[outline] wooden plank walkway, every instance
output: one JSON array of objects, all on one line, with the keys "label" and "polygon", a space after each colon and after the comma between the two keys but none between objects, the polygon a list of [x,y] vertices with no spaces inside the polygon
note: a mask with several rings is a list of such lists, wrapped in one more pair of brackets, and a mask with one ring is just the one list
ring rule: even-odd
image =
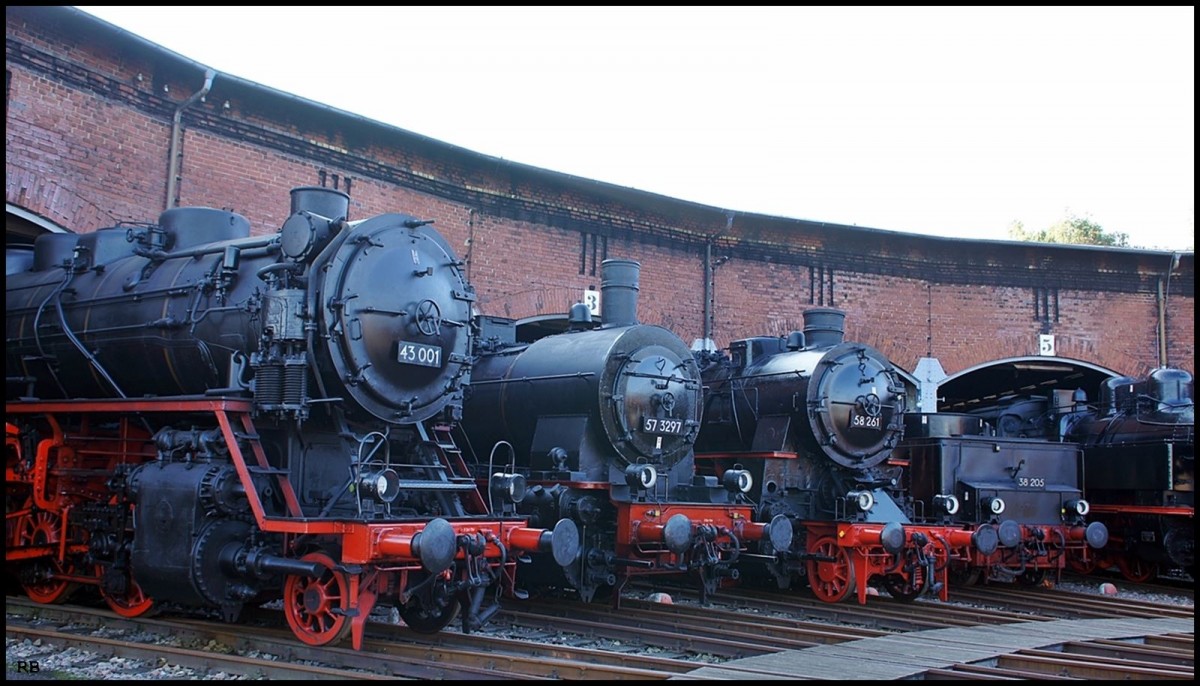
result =
[{"label": "wooden plank walkway", "polygon": [[928,670],[989,659],[1024,649],[1042,648],[1070,641],[1131,638],[1176,633],[1194,634],[1194,619],[1164,618],[1160,619],[1119,619],[1067,620],[939,629],[878,637],[752,657],[695,670],[672,679],[814,679],[837,680],[895,680],[914,676]]}]

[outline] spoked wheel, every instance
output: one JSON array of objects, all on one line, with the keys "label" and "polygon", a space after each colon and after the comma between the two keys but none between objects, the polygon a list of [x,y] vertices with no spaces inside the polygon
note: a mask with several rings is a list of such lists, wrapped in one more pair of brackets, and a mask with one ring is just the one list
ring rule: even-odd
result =
[{"label": "spoked wheel", "polygon": [[427,607],[412,602],[398,608],[400,616],[407,626],[415,632],[425,634],[434,634],[439,632],[451,623],[459,613],[460,603],[451,597],[444,607]]},{"label": "spoked wheel", "polygon": [[982,579],[983,573],[981,567],[969,566],[952,567],[950,574],[950,581],[951,587],[956,586],[971,586],[978,585]]},{"label": "spoked wheel", "polygon": [[299,575],[289,575],[285,583],[283,600],[286,619],[297,638],[308,645],[321,646],[337,642],[345,638],[351,629],[350,619],[347,615],[351,600],[349,596],[349,582],[345,574],[335,570],[336,562],[325,553],[313,552],[300,559],[307,562],[315,562],[325,567],[318,579]]},{"label": "spoked wheel", "polygon": [[1068,567],[1072,572],[1082,575],[1090,575],[1095,572],[1098,567],[1098,552],[1093,552],[1085,558],[1077,555],[1070,556],[1067,561]]},{"label": "spoked wheel", "polygon": [[1157,564],[1150,562],[1129,554],[1118,556],[1117,564],[1118,568],[1123,576],[1130,581],[1138,583],[1143,583],[1156,577],[1158,573]]},{"label": "spoked wheel", "polygon": [[1035,587],[1043,583],[1046,578],[1047,574],[1045,569],[1028,569],[1016,577],[1016,581],[1020,584],[1027,587]]},{"label": "spoked wheel", "polygon": [[[65,580],[61,577],[73,571],[69,562],[61,562],[51,556],[31,561],[23,566],[18,573],[23,590],[33,601],[44,604],[57,604],[66,602],[78,587],[77,583]],[[59,516],[53,512],[40,511],[30,514],[20,525],[20,543],[25,546],[49,546],[56,547],[60,540]]]},{"label": "spoked wheel", "polygon": [[110,589],[106,583],[104,567],[98,565],[96,572],[100,580],[99,589],[101,596],[109,607],[118,615],[129,618],[133,618],[147,615],[154,607],[154,601],[146,595],[130,574],[125,573],[123,583],[114,584],[115,587],[123,587],[123,591],[119,591],[114,588]]},{"label": "spoked wheel", "polygon": [[812,554],[833,559],[832,561],[807,560],[807,568],[810,587],[817,598],[825,602],[836,603],[848,597],[855,584],[855,573],[848,553],[836,544],[836,540],[831,537],[824,537],[815,542]]},{"label": "spoked wheel", "polygon": [[23,591],[35,602],[45,604],[60,604],[66,602],[78,588],[78,584],[60,579],[62,575],[70,572],[55,560],[42,560],[30,563],[21,570],[20,574]]},{"label": "spoked wheel", "polygon": [[891,574],[883,577],[882,582],[885,590],[895,599],[902,602],[912,602],[924,592],[929,582],[923,568],[917,567],[908,578],[898,574]]}]

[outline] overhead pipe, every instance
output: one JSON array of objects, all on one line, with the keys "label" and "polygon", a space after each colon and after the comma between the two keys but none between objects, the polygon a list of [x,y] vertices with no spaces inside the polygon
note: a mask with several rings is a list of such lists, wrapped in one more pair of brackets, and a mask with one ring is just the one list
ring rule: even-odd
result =
[{"label": "overhead pipe", "polygon": [[205,71],[205,81],[202,88],[177,107],[174,112],[170,142],[166,207],[167,211],[175,207],[180,169],[180,149],[182,142],[182,114],[184,110],[190,107],[207,95],[211,88],[217,72],[210,68]]},{"label": "overhead pipe", "polygon": [[1168,362],[1167,325],[1167,313],[1166,308],[1171,274],[1177,267],[1179,263],[1179,253],[1173,253],[1165,276],[1165,280],[1161,278],[1157,280],[1157,295],[1158,315],[1157,319],[1158,357],[1158,367],[1166,367]]},{"label": "overhead pipe", "polygon": [[712,249],[715,242],[723,233],[728,234],[731,230],[734,217],[733,213],[729,211],[724,232],[717,232],[709,236],[705,243],[704,266],[703,336],[706,344],[714,339],[715,324],[714,326],[715,274],[716,268],[728,261],[729,256],[723,256],[714,262]]}]

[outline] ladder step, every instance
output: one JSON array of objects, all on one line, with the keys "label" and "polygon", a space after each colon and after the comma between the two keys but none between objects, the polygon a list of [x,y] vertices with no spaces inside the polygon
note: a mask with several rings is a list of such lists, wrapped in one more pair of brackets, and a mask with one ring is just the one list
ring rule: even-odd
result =
[{"label": "ladder step", "polygon": [[267,467],[267,468],[255,466],[247,466],[247,470],[252,474],[267,475],[290,475],[289,471],[285,469]]},{"label": "ladder step", "polygon": [[404,463],[391,463],[387,465],[393,468],[414,469],[438,471],[444,471],[448,468],[444,465],[433,465]]},{"label": "ladder step", "polygon": [[403,480],[399,482],[399,489],[404,490],[422,490],[431,491],[444,490],[461,491],[476,490],[477,486],[473,483],[456,483],[435,481],[434,482]]}]

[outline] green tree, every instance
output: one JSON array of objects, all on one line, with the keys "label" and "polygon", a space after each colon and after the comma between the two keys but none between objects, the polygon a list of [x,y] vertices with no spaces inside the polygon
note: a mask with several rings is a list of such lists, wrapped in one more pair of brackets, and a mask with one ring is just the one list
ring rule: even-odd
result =
[{"label": "green tree", "polygon": [[1009,236],[1015,240],[1065,244],[1080,244],[1119,247],[1129,247],[1128,234],[1121,232],[1106,232],[1100,225],[1085,218],[1072,215],[1059,221],[1051,226],[1040,231],[1027,231],[1021,222],[1015,221],[1009,226]]}]

